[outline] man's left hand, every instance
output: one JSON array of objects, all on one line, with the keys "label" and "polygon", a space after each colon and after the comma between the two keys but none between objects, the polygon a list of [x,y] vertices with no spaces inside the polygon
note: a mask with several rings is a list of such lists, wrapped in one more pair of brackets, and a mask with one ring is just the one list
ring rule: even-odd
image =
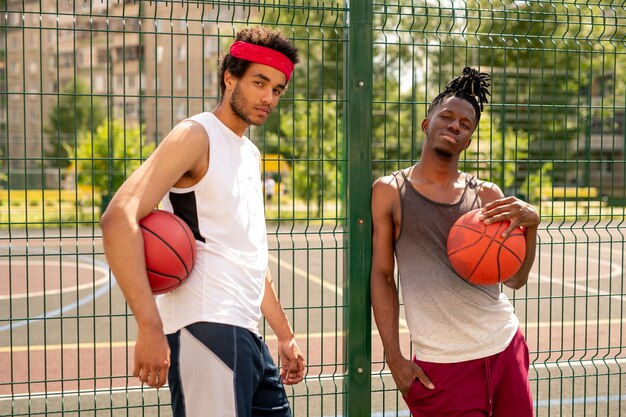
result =
[{"label": "man's left hand", "polygon": [[502,237],[507,237],[516,227],[529,228],[535,228],[539,225],[540,219],[537,210],[531,205],[515,197],[511,196],[502,198],[488,203],[483,207],[480,219],[487,225],[507,220],[510,220],[511,223],[507,229],[502,233]]},{"label": "man's left hand", "polygon": [[281,369],[280,374],[283,384],[288,385],[296,384],[302,381],[304,377],[305,361],[303,356],[294,338],[284,341],[279,341],[278,345],[281,362]]}]

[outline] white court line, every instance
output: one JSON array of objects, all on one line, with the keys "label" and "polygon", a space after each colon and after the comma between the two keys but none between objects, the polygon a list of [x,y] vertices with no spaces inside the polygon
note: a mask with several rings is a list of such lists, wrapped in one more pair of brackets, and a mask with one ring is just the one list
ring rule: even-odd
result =
[{"label": "white court line", "polygon": [[562,321],[554,321],[532,322],[520,322],[520,326],[522,329],[527,328],[539,328],[562,327],[572,327],[601,325],[622,323],[626,322],[626,318],[617,318],[613,319],[588,320]]},{"label": "white court line", "polygon": [[[334,284],[319,277],[307,271],[297,267],[289,263],[285,262],[270,254],[269,259],[281,267],[292,271],[296,274],[312,282],[317,284],[341,297],[343,296],[343,289]],[[400,316],[399,321],[399,325],[401,329],[408,329],[408,326],[406,320]]]},{"label": "white court line", "polygon": [[582,360],[566,360],[554,362],[540,363],[532,363],[530,368],[547,370],[554,369],[565,369],[571,367],[577,368],[581,367],[585,368],[590,367],[609,367],[612,365],[616,365],[621,368],[621,365],[626,365],[626,358],[597,358],[599,359]]},{"label": "white court line", "polygon": [[[138,386],[128,386],[130,387],[110,388],[103,388],[88,390],[76,390],[49,392],[16,394],[14,395],[0,395],[0,402],[5,401],[9,401],[13,402],[21,400],[31,401],[40,399],[65,398],[93,395],[109,395],[118,393],[126,396],[134,392],[141,393],[158,391],[154,388]],[[547,400],[534,400],[535,407],[571,406],[575,404],[586,404],[607,403],[620,401],[626,402],[626,395],[601,395],[597,396],[566,398]],[[319,382],[320,380],[335,381],[340,381],[345,379],[345,375],[330,375],[325,375],[305,377],[303,382]],[[397,410],[392,411],[371,413],[371,417],[396,416],[410,416],[407,410]],[[372,373],[371,375],[375,377],[392,377],[389,371]],[[164,385],[161,389],[168,390],[168,385]]]},{"label": "white court line", "polygon": [[79,257],[79,259],[85,258],[88,261],[84,264],[95,267],[100,266],[105,269],[106,282],[98,288],[94,287],[94,291],[79,300],[36,316],[25,320],[15,321],[0,327],[0,332],[21,327],[50,318],[58,317],[67,312],[72,311],[77,308],[92,301],[106,293],[116,285],[116,283],[113,275],[108,273],[108,265],[104,262],[97,259],[93,259],[86,257]]},{"label": "white court line", "polygon": [[563,282],[564,287],[573,288],[583,291],[587,294],[593,294],[597,295],[608,296],[613,299],[626,303],[626,295],[619,295],[610,293],[605,291],[598,290],[598,289],[582,285],[583,284],[575,284],[568,282]]},{"label": "white court line", "polygon": [[312,282],[317,284],[330,291],[335,293],[342,298],[343,294],[343,289],[338,287],[334,283],[324,280],[317,276],[309,272],[284,261],[273,255],[269,254],[269,260],[270,260],[281,267],[292,271],[296,274],[307,279]]},{"label": "white court line", "polygon": [[[99,342],[95,343],[91,342],[42,345],[4,347],[0,347],[0,353],[13,353],[24,352],[47,351],[66,349],[110,349],[128,347],[134,347],[135,341],[121,341],[117,342]],[[622,323],[618,320],[601,319],[593,322],[581,320],[574,321],[550,322],[519,323],[522,329],[529,328],[544,328],[584,326],[595,326]],[[328,331],[326,332],[307,332],[295,334],[296,339],[302,339],[329,338],[337,336],[344,336],[344,331]],[[278,340],[274,334],[269,334],[263,337],[266,340]],[[400,334],[405,334],[409,333],[407,328],[400,329]],[[374,328],[371,335],[377,335],[378,331]]]},{"label": "white court line", "polygon": [[[61,349],[84,348],[102,348],[131,347],[135,345],[134,341],[127,342],[112,342],[53,345],[48,345],[8,347],[1,347],[0,352],[14,352]],[[282,261],[275,256],[269,255],[270,260],[304,278],[343,297],[343,290],[334,284],[304,270]],[[50,398],[54,396],[64,396],[95,394],[109,394],[113,392],[148,391],[154,389],[143,389],[139,387],[128,388],[88,390],[57,393],[42,393],[20,394],[25,398],[31,399],[44,398]],[[589,325],[598,325],[618,322],[620,321],[605,319],[589,322],[583,320],[555,322],[520,323],[523,328],[566,326]],[[602,359],[581,362],[567,361],[544,364],[544,368],[589,366],[597,363],[605,366],[609,363],[615,363],[619,364],[626,363],[626,359]],[[345,332],[322,332],[320,333],[302,333],[295,336],[298,338],[306,338],[343,336]],[[335,380],[344,378],[343,376],[333,375],[320,375],[305,378],[305,380],[316,381],[323,379],[330,379]],[[561,400],[563,404],[577,403],[586,399],[575,398]],[[0,401],[14,401],[20,397],[8,395],[0,397]],[[408,332],[405,320],[401,318],[401,326],[400,333],[404,334]],[[275,335],[267,335],[266,340],[275,340]],[[597,403],[603,399],[593,397]],[[384,414],[376,413],[371,416],[379,416]],[[611,397],[606,401],[616,401]],[[377,330],[373,330],[372,334],[377,334]],[[539,406],[546,406],[540,402]],[[536,368],[538,364],[532,364]],[[373,375],[380,375],[379,372]]]},{"label": "white court line", "polygon": [[[551,283],[563,285],[565,287],[583,291],[588,294],[597,295],[608,296],[613,299],[626,303],[626,295],[620,294],[614,294],[581,284],[575,283],[576,277],[563,277],[563,281],[555,279],[551,276],[534,272],[529,272],[529,282],[538,283]],[[596,258],[591,259],[599,264],[599,266],[604,266],[609,267],[610,271],[596,276],[591,277],[596,280],[611,279],[623,279],[623,268],[617,263],[602,259]],[[572,259],[576,266],[577,255],[568,253],[564,254],[558,253],[553,253],[547,258],[552,259],[556,256],[562,259]],[[585,273],[590,272],[588,268],[581,269],[585,271]]]},{"label": "white court line", "polygon": [[[158,391],[154,388],[143,388],[140,386],[128,386],[130,387],[108,388],[101,388],[89,390],[75,390],[34,393],[24,393],[12,395],[0,395],[0,401],[18,400],[45,399],[64,397],[71,397],[84,396],[90,394],[96,395],[120,393],[125,395],[129,393],[135,392]],[[168,385],[164,385],[163,389],[167,389]]]},{"label": "white court line", "polygon": [[[67,287],[63,287],[58,289],[41,291],[33,291],[26,293],[13,293],[6,295],[0,295],[0,301],[7,300],[15,300],[25,298],[36,297],[45,295],[47,296],[87,289],[98,286],[105,283],[109,280],[108,276],[108,269],[98,265],[79,262],[67,263],[69,266],[76,267],[77,270],[82,267],[101,274],[102,278],[89,282],[75,286]],[[51,266],[62,267],[64,263],[57,260],[18,260],[10,262],[11,267],[16,266]],[[2,263],[9,265],[8,261]],[[61,276],[59,279],[61,285]]]},{"label": "white court line", "polygon": [[[17,346],[9,347],[0,347],[0,353],[34,352],[35,351],[48,351],[64,349],[86,349],[109,348],[134,347],[135,341],[105,342],[95,343],[89,342],[77,344],[73,343],[50,345]],[[336,294],[341,297],[343,296],[343,289],[331,282],[325,280],[305,270],[283,261],[270,254],[269,259],[284,268],[292,271],[297,275],[306,279]],[[520,323],[522,328],[541,328],[602,325],[621,322],[616,319],[600,319],[602,320],[588,321],[584,320],[553,322],[536,322]],[[299,339],[325,338],[337,336],[344,336],[344,332],[330,332],[300,333],[295,336]],[[400,333],[404,334],[408,333],[408,327],[405,319],[400,318]],[[275,335],[270,334],[265,337],[266,340],[276,340]],[[372,334],[378,334],[378,330],[372,330]]]},{"label": "white court line", "polygon": [[568,288],[575,289],[582,291],[586,294],[595,295],[608,296],[613,299],[626,303],[626,295],[622,294],[614,294],[581,284],[576,284],[572,282],[568,281],[551,280],[549,277],[543,277],[547,281],[542,281],[536,278],[536,274],[535,273],[532,282],[529,278],[529,282],[540,283],[548,283],[561,285]]},{"label": "white court line", "polygon": [[[592,261],[596,261],[599,266],[605,266],[610,268],[610,271],[604,273],[597,276],[593,276],[594,279],[604,279],[617,278],[623,276],[623,269],[620,264],[603,259],[597,258],[592,258]],[[544,256],[552,261],[552,264],[555,257],[563,260],[570,259],[574,261],[573,264],[576,265],[576,261],[578,257],[574,254],[566,253],[564,257],[562,253],[552,253],[549,255]],[[543,279],[550,281],[554,278],[550,275],[538,274],[534,271],[529,273],[529,277],[534,280]],[[566,277],[569,280],[575,279],[575,277]],[[584,271],[589,272],[589,268],[585,268]]]},{"label": "white court line", "polygon": [[[51,351],[55,350],[100,349],[111,349],[131,347],[135,347],[135,341],[119,341],[117,342],[93,342],[71,343],[43,345],[25,345],[9,347],[0,347],[0,353],[17,353],[22,352]],[[294,336],[298,339],[309,339],[339,336],[343,336],[345,332],[320,332],[298,333]],[[277,340],[277,337],[273,334],[264,335],[264,341]]]},{"label": "white court line", "polygon": [[[619,401],[626,402],[626,395],[618,396],[620,395],[612,395],[610,396],[604,395],[593,397],[581,397],[534,401],[534,405],[536,408],[564,406],[571,406],[575,404],[592,404],[616,402]],[[409,410],[391,410],[393,411],[373,412],[370,417],[410,417],[410,413]],[[342,417],[339,415],[334,416],[324,416],[327,417]]]}]

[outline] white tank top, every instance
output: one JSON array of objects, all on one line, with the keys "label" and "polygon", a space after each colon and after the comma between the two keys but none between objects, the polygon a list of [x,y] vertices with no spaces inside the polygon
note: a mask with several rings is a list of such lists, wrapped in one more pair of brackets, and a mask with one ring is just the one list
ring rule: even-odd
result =
[{"label": "white tank top", "polygon": [[198,183],[188,188],[172,188],[162,200],[163,208],[178,215],[189,225],[196,239],[197,249],[197,258],[190,276],[180,287],[156,298],[166,334],[173,333],[190,324],[200,321],[227,324],[245,328],[258,334],[257,326],[261,316],[260,307],[264,292],[265,272],[268,261],[268,250],[260,172],[260,151],[246,136],[240,137],[223,124],[213,113],[205,112],[186,119],[200,123],[206,129],[210,145],[210,158],[208,171]]}]

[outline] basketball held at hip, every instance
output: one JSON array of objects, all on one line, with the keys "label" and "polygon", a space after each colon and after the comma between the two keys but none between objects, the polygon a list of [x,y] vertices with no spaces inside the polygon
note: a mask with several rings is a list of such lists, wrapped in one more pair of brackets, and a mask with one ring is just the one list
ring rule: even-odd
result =
[{"label": "basketball held at hip", "polygon": [[154,294],[162,294],[173,290],[181,285],[187,278],[191,272],[196,258],[196,241],[190,228],[181,218],[170,212],[162,210],[155,210],[139,221],[143,237],[146,267],[150,285]]}]

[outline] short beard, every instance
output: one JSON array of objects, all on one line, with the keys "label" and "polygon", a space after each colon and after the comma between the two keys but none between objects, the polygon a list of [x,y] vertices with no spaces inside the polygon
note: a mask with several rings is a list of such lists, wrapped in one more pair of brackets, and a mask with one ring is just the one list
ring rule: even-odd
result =
[{"label": "short beard", "polygon": [[239,90],[238,85],[236,85],[234,90],[229,103],[232,111],[236,114],[235,115],[248,124],[257,126],[260,125],[254,122],[245,114],[243,109],[247,101],[241,97]]},{"label": "short beard", "polygon": [[446,159],[450,159],[454,156],[453,153],[444,149],[439,148],[435,148],[435,153],[439,156]]}]

